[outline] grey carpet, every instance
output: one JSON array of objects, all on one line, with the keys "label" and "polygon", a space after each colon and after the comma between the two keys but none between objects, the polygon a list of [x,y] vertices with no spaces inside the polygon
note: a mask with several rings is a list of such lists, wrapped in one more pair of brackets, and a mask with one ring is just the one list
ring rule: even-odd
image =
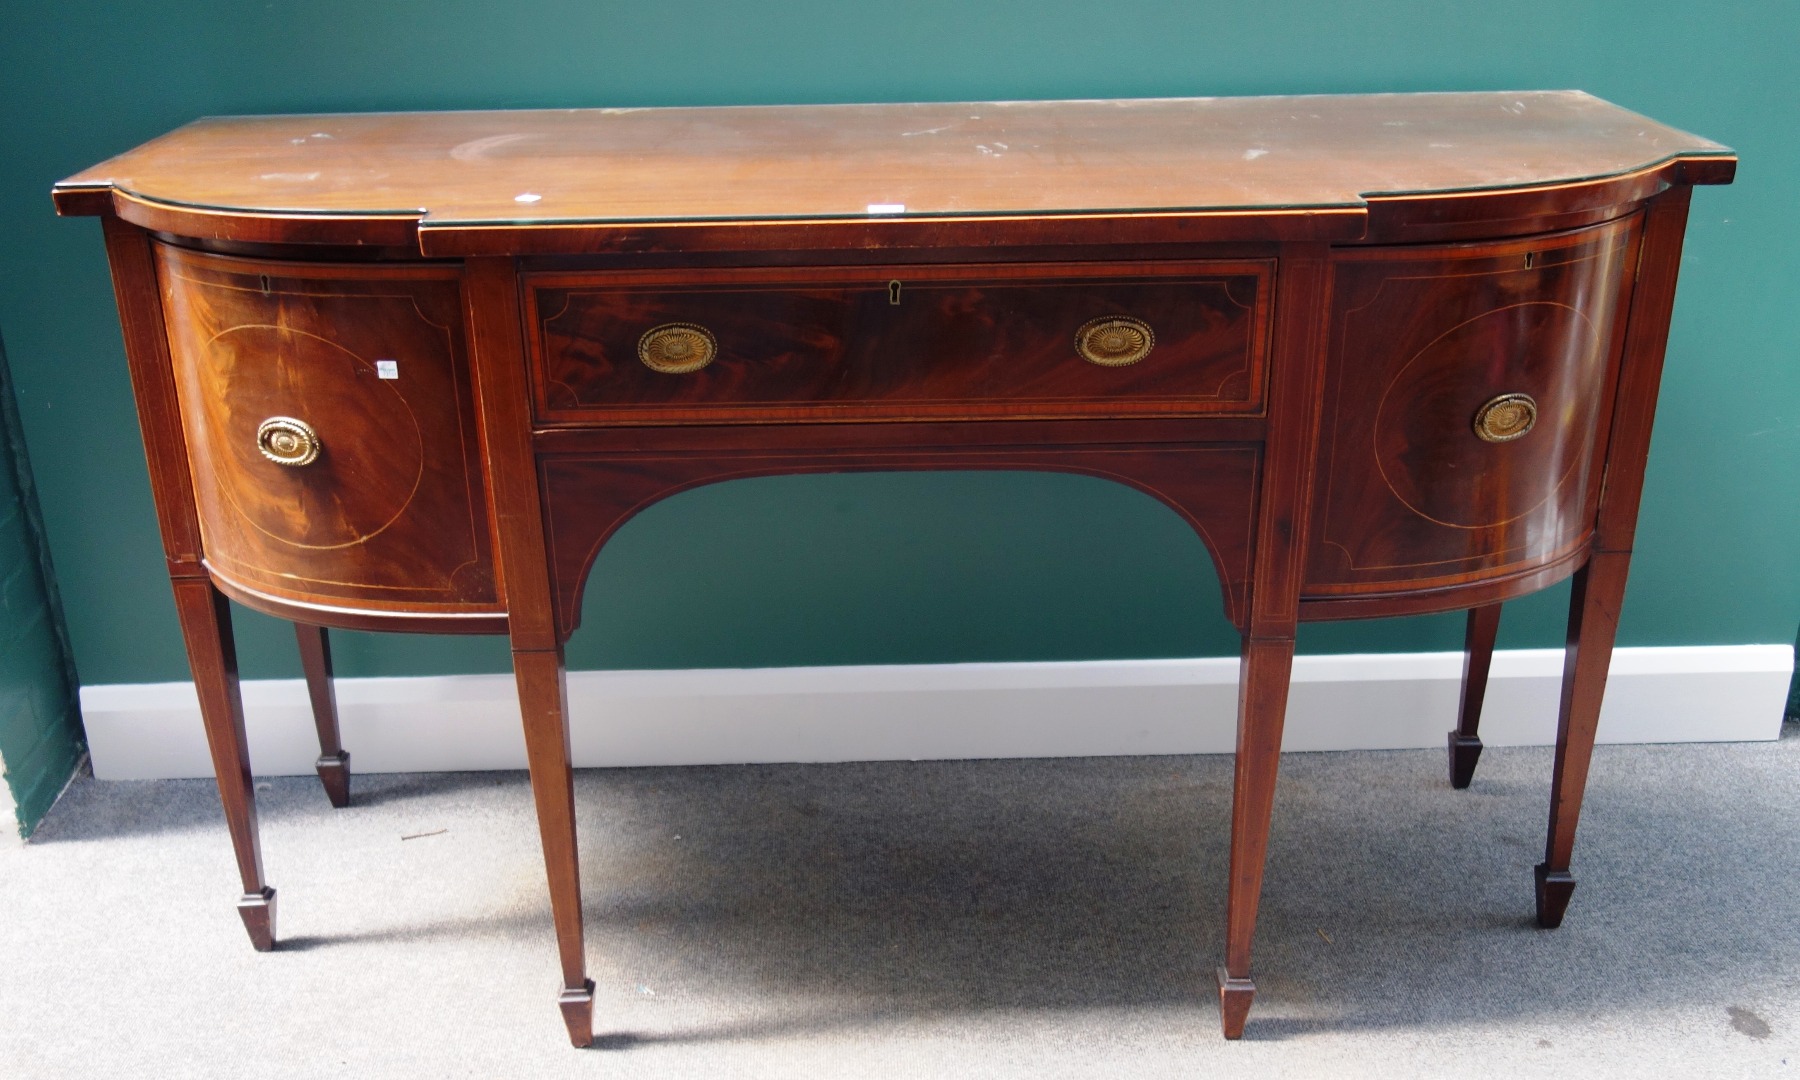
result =
[{"label": "grey carpet", "polygon": [[278,952],[253,954],[232,910],[237,882],[210,782],[75,783],[29,846],[0,852],[0,1077],[705,1077],[1422,1076],[1757,1076],[1800,1072],[1800,737],[1773,744],[1602,748],[1597,752],[1574,869],[1580,885],[1561,931],[1531,924],[1531,866],[1539,859],[1550,763],[1548,750],[1488,750],[1471,791],[1449,789],[1440,752],[1305,754],[1284,759],[1256,957],[1259,997],[1243,1043],[1220,1040],[1210,973],[1220,954],[1231,760],[1218,756],[587,771],[577,781],[599,1048],[569,1049],[554,1005],[555,959],[528,787],[521,773],[357,776],[354,807],[334,813],[310,778],[273,779],[262,793],[265,864],[280,893]]}]

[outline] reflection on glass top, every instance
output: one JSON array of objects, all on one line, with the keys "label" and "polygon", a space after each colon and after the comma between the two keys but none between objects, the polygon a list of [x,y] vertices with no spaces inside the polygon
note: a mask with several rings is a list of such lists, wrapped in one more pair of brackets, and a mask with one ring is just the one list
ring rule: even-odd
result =
[{"label": "reflection on glass top", "polygon": [[1103,213],[1360,206],[1370,196],[1534,186],[1619,175],[1682,157],[1730,156],[1727,149],[1576,91],[1033,102],[356,114],[205,119],[65,180],[63,187],[112,187],[142,198],[183,205],[255,213],[424,215],[424,225]]}]

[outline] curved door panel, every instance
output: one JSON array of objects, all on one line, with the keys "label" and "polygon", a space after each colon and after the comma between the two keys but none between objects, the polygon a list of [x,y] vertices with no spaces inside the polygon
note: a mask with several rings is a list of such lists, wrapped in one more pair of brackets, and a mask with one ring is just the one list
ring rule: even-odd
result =
[{"label": "curved door panel", "polygon": [[227,258],[158,245],[158,261],[173,364],[208,566],[238,584],[287,599],[379,610],[393,606],[448,612],[498,608],[463,343],[459,273],[452,267],[333,266]]},{"label": "curved door panel", "polygon": [[1305,596],[1321,599],[1463,583],[1527,571],[1567,555],[1585,541],[1591,521],[1638,236],[1636,217],[1576,232],[1505,243],[1345,250],[1334,256],[1332,335]]}]

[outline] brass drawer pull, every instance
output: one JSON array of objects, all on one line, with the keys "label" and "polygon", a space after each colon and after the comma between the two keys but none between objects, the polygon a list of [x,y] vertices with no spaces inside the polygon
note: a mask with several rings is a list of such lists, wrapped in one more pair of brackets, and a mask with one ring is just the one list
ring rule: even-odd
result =
[{"label": "brass drawer pull", "polygon": [[1537,416],[1537,404],[1531,396],[1521,393],[1510,393],[1495,397],[1483,404],[1476,412],[1473,423],[1474,432],[1483,441],[1495,443],[1507,442],[1523,437],[1534,427]]},{"label": "brass drawer pull", "polygon": [[261,454],[273,463],[286,466],[304,466],[316,460],[321,450],[321,443],[315,431],[306,423],[295,418],[278,416],[263,421],[257,430],[256,441]]},{"label": "brass drawer pull", "polygon": [[668,374],[685,374],[700,370],[713,361],[717,353],[717,343],[711,332],[699,325],[687,323],[669,323],[651,329],[639,339],[638,352],[641,361],[652,370]]},{"label": "brass drawer pull", "polygon": [[1150,326],[1141,320],[1125,316],[1096,318],[1083,325],[1075,335],[1075,348],[1082,358],[1097,365],[1108,367],[1128,366],[1144,359],[1154,347],[1154,334]]}]

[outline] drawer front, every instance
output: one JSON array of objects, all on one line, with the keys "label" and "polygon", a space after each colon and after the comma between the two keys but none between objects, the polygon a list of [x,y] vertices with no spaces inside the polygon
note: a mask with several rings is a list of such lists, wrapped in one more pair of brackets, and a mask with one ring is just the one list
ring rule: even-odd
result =
[{"label": "drawer front", "polygon": [[1332,333],[1306,595],[1319,598],[1479,580],[1531,569],[1576,551],[1590,529],[1639,232],[1636,218],[1576,232],[1499,244],[1348,250],[1334,256]]},{"label": "drawer front", "polygon": [[1069,264],[1016,267],[936,267],[688,271],[680,277],[632,272],[541,273],[527,276],[538,418],[550,424],[1010,417],[1259,414],[1262,408],[1272,261],[1168,263],[1124,268]]},{"label": "drawer front", "polygon": [[287,599],[382,609],[391,605],[450,612],[495,608],[496,594],[463,339],[459,272],[452,268],[315,265],[227,258],[158,245],[158,265],[175,378],[208,565],[243,585]]}]

